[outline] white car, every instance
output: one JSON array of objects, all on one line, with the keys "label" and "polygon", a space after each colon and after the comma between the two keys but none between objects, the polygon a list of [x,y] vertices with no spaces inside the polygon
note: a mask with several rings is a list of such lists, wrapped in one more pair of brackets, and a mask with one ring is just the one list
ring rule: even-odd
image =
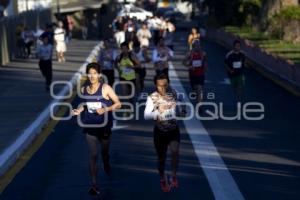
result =
[{"label": "white car", "polygon": [[135,16],[138,20],[142,20],[142,21],[146,20],[147,17],[152,17],[153,15],[152,13],[141,8],[133,6],[134,5],[125,5],[123,9],[118,13],[118,16],[129,16],[130,18],[134,18]]}]

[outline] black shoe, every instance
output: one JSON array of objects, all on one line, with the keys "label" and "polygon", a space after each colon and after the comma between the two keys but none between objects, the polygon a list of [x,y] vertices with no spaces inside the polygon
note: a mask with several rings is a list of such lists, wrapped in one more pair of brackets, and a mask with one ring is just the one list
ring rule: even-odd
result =
[{"label": "black shoe", "polygon": [[100,193],[99,188],[94,184],[93,183],[88,192],[88,193],[93,196],[99,195]]}]

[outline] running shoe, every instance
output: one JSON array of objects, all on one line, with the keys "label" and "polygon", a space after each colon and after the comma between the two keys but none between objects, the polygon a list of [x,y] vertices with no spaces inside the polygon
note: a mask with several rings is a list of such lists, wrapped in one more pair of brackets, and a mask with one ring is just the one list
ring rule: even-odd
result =
[{"label": "running shoe", "polygon": [[99,189],[96,184],[92,184],[92,185],[89,190],[88,193],[93,196],[99,195],[100,193]]},{"label": "running shoe", "polygon": [[179,188],[179,185],[177,177],[173,177],[170,179],[171,187],[174,188]]},{"label": "running shoe", "polygon": [[170,192],[171,189],[169,184],[167,180],[168,179],[161,179],[160,182],[161,190],[166,193],[169,192]]}]

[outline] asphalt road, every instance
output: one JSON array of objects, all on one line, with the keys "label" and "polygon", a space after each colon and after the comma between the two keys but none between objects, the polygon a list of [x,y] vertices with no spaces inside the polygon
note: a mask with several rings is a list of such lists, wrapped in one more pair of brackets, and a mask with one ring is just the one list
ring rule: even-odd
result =
[{"label": "asphalt road", "polygon": [[[213,170],[228,171],[245,199],[300,199],[299,189],[300,185],[300,140],[298,128],[299,124],[300,103],[299,98],[292,95],[248,68],[246,72],[245,101],[263,103],[265,110],[265,116],[263,120],[257,121],[238,120],[230,121],[221,119],[210,121],[201,121],[207,131],[227,168],[223,168],[216,162]],[[198,162],[198,156],[205,153],[195,151],[187,128],[182,125],[181,130],[180,164],[179,173],[180,188],[168,194],[161,193],[159,185],[159,177],[156,170],[156,157],[154,149],[152,133],[153,125],[152,121],[145,121],[142,117],[138,120],[124,121],[118,121],[119,128],[113,132],[111,150],[112,176],[107,176],[100,170],[99,178],[101,195],[95,199],[119,200],[148,199],[175,199],[213,199],[216,195],[215,185],[211,181],[213,174],[204,173],[204,169],[213,168]],[[81,130],[74,120],[59,122],[54,131],[44,144],[8,186],[0,196],[0,200],[81,199],[91,199],[87,193],[89,187],[87,146]],[[236,102],[233,91],[227,79],[223,64],[224,57],[227,50],[212,42],[204,41],[204,48],[208,55],[209,67],[205,89],[206,93],[214,93],[215,99],[206,99],[206,102],[224,103],[224,114],[230,116],[236,114]],[[187,49],[185,42],[186,33],[177,33],[175,45],[175,57],[173,64],[180,81],[186,92],[190,92],[187,71],[181,64],[181,59]],[[154,71],[149,67],[146,83],[146,91],[149,92],[153,90],[152,82]],[[220,179],[220,183],[226,185],[226,177]],[[73,101],[73,106],[78,105],[78,98]],[[209,150],[206,155],[210,156]]]}]

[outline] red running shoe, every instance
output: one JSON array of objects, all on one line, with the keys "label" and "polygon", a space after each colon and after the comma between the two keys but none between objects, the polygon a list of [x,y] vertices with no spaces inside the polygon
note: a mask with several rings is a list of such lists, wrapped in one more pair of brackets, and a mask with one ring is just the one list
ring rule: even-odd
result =
[{"label": "red running shoe", "polygon": [[161,189],[162,191],[168,193],[166,192],[170,192],[171,189],[169,184],[167,180],[168,179],[161,179],[160,182]]},{"label": "red running shoe", "polygon": [[179,188],[179,185],[177,177],[173,177],[170,179],[171,185],[171,187],[174,188]]}]

